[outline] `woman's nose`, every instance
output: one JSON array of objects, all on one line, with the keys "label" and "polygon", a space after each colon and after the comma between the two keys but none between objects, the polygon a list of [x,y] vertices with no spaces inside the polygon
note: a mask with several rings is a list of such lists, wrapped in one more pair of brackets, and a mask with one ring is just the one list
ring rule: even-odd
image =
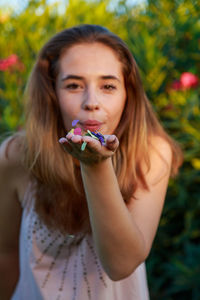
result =
[{"label": "woman's nose", "polygon": [[86,110],[90,110],[90,111],[94,110],[98,110],[99,108],[99,101],[98,101],[96,93],[93,91],[87,91],[85,95],[84,96],[83,105],[83,109]]}]

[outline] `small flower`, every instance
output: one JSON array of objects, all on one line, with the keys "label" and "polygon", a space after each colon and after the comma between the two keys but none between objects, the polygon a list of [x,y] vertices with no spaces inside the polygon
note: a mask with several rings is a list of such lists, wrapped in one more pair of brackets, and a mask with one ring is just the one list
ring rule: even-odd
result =
[{"label": "small flower", "polygon": [[20,61],[17,55],[15,54],[13,54],[8,57],[4,59],[0,59],[0,71],[4,71],[12,69],[14,67],[20,70],[23,70],[24,69],[24,65]]},{"label": "small flower", "polygon": [[194,88],[198,86],[199,81],[197,76],[189,72],[185,72],[181,74],[180,81],[181,86],[185,89],[187,89]]},{"label": "small flower", "polygon": [[13,65],[17,63],[18,61],[18,56],[16,54],[12,54],[12,56],[11,54],[9,58],[6,59],[8,60],[10,65]]},{"label": "small flower", "polygon": [[172,83],[171,88],[174,90],[182,90],[180,91],[186,90],[197,87],[199,83],[199,80],[197,76],[189,72],[185,72],[181,74],[180,79],[181,80],[176,80]]},{"label": "small flower", "polygon": [[98,133],[92,132],[92,134],[96,136],[100,142],[102,146],[105,142],[105,139],[103,135],[101,133],[97,132]]},{"label": "small flower", "polygon": [[73,128],[68,132],[74,134],[74,128]]},{"label": "small flower", "polygon": [[74,134],[77,135],[82,135],[82,133],[81,128],[78,127],[74,129]]},{"label": "small flower", "polygon": [[[88,136],[89,136],[97,140],[102,144],[100,145],[104,145],[105,143],[105,139],[103,135],[101,133],[97,132],[92,132],[89,130],[86,131],[88,132],[83,135]],[[82,131],[81,128],[77,127],[78,128],[72,128],[69,132],[74,134],[77,135],[82,135]],[[81,146],[81,150],[84,151],[87,145],[87,142],[83,142]],[[79,120],[73,120],[72,122],[72,126],[74,127],[78,124]]]},{"label": "small flower", "polygon": [[79,121],[80,120],[73,120],[72,123],[73,128],[75,126],[76,126]]},{"label": "small flower", "polygon": [[172,84],[171,88],[174,90],[181,90],[182,88],[182,86],[179,80],[175,80]]},{"label": "small flower", "polygon": [[89,136],[93,137],[93,138],[98,140],[98,138],[97,138],[95,133],[90,131],[91,130],[87,130],[87,131],[86,135]]}]

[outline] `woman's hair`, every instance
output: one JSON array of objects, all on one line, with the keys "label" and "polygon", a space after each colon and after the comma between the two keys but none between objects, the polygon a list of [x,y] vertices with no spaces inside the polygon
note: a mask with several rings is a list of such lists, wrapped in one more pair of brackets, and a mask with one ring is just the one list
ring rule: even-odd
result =
[{"label": "woman's hair", "polygon": [[59,69],[59,59],[66,50],[75,45],[83,43],[102,43],[114,51],[122,65],[122,69],[124,77],[127,96],[125,107],[121,119],[115,132],[120,142],[119,147],[113,157],[113,163],[123,197],[127,204],[140,183],[144,189],[148,189],[141,164],[145,162],[148,170],[150,168],[149,147],[152,136],[161,136],[171,145],[173,155],[172,168],[172,175],[176,174],[182,158],[180,148],[166,133],[158,121],[145,94],[141,81],[136,63],[126,44],[117,36],[105,28],[97,25],[81,25],[64,30],[57,34],[48,41],[41,50],[29,79],[26,91],[26,122],[24,144],[24,164],[37,181],[36,200],[35,208],[39,215],[48,226],[54,226],[65,232],[84,230],[89,230],[89,218],[86,201],[79,168],[71,157],[58,142],[59,138],[66,135],[55,89],[55,84]]}]

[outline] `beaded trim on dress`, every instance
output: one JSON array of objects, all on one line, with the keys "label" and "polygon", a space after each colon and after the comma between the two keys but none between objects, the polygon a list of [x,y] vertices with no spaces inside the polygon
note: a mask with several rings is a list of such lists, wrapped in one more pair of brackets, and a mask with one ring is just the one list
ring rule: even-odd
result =
[{"label": "beaded trim on dress", "polygon": [[50,230],[42,223],[34,209],[34,194],[31,189],[32,185],[29,185],[23,204],[24,209],[22,219],[20,237],[20,279],[14,294],[12,300],[87,300],[149,300],[148,291],[144,264],[140,265],[131,276],[123,280],[116,282],[112,281],[106,274],[96,253],[92,236],[88,234],[68,235],[70,234],[63,235],[57,230]]}]

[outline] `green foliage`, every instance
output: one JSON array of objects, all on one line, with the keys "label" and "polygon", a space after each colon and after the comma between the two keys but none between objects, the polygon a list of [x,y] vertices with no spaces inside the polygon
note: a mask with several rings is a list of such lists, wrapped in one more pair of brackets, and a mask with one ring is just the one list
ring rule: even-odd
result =
[{"label": "green foliage", "polygon": [[127,5],[127,1],[119,1],[114,11],[108,9],[112,1],[101,1],[71,0],[61,8],[56,4],[49,5],[45,0],[33,0],[28,2],[27,7],[18,14],[13,13],[6,15],[0,10],[0,28],[1,32],[0,43],[0,60],[13,54],[17,54],[21,63],[18,68],[13,68],[7,71],[0,71],[0,133],[14,131],[23,125],[23,95],[26,83],[37,54],[42,45],[55,33],[67,27],[82,23],[100,24],[107,27],[126,40],[139,66],[145,89],[161,121],[166,129],[181,145],[184,152],[184,163],[177,178],[170,181],[167,197],[159,227],[147,265],[148,276],[151,298],[155,300],[191,299],[195,300],[200,299],[200,183],[200,114],[199,97],[200,87],[178,90],[172,88],[173,80],[178,80],[183,72],[191,72],[199,77],[200,71],[200,38],[199,5],[197,0],[162,1],[150,0],[145,4]]},{"label": "green foliage", "polygon": [[200,258],[199,254],[200,246],[200,140],[200,107],[199,98],[200,86],[193,89],[172,90],[172,84],[175,79],[179,79],[182,72],[191,72],[199,77],[200,71],[199,31],[200,33],[199,9],[196,1],[155,1],[151,0],[145,8],[141,7],[130,10],[126,22],[128,29],[127,41],[138,63],[146,91],[162,123],[167,130],[181,145],[184,152],[184,163],[181,169],[179,177],[175,180],[171,180],[167,195],[166,201],[158,232],[150,255],[147,263],[148,277],[152,299],[166,300],[177,299],[200,299]]},{"label": "green foliage", "polygon": [[106,7],[107,1],[102,2],[92,1],[88,2],[84,1],[69,1],[68,5],[64,6],[62,14],[59,11],[59,6],[57,3],[48,5],[46,0],[30,0],[25,10],[18,14],[5,15],[0,9],[0,29],[2,33],[0,40],[0,48],[2,51],[0,54],[0,59],[4,59],[14,53],[18,56],[24,67],[18,70],[13,68],[4,72],[0,71],[0,128],[8,130],[15,130],[23,124],[23,95],[26,83],[34,63],[37,53],[46,41],[57,32],[77,24],[84,23],[99,23],[109,28],[114,31],[117,26],[117,21],[115,20],[114,13],[107,11]]}]

